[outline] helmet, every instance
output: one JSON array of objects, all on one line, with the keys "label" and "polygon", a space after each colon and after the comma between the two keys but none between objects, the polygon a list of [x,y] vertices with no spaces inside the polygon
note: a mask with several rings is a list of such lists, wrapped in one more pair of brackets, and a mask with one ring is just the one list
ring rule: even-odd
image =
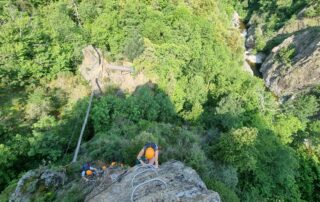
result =
[{"label": "helmet", "polygon": [[90,170],[87,170],[86,173],[86,175],[90,176],[94,173]]},{"label": "helmet", "polygon": [[152,147],[148,147],[145,152],[145,155],[146,159],[150,160],[151,159],[154,157],[155,153],[154,149]]},{"label": "helmet", "polygon": [[108,168],[106,166],[102,166],[102,170],[106,170]]}]

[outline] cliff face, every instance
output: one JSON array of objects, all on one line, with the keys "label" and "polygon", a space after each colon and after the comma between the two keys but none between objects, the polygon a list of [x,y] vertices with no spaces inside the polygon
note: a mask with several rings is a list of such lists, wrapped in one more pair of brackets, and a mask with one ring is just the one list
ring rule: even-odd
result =
[{"label": "cliff face", "polygon": [[[208,202],[219,202],[221,201],[218,193],[208,190],[196,172],[191,167],[186,167],[183,163],[176,161],[171,161],[161,165],[160,169],[145,168],[136,166],[128,170],[121,178],[121,179],[107,187],[103,190],[97,193],[87,195],[86,201],[94,202],[105,201],[103,202],[114,201],[138,201],[142,202],[163,201],[186,201],[193,202],[199,201]],[[92,191],[96,192],[96,189]],[[99,190],[98,186],[97,190]]]},{"label": "cliff face", "polygon": [[196,202],[200,201],[205,202],[221,202],[219,194],[206,188],[206,186],[197,173],[192,168],[185,166],[182,162],[176,161],[170,161],[163,164],[157,169],[151,167],[137,166],[127,169],[121,166],[110,166],[100,177],[91,179],[86,182],[80,178],[79,169],[75,169],[71,172],[62,170],[60,172],[44,168],[28,171],[19,181],[15,189],[12,193],[9,201],[14,202],[43,201],[62,201],[111,202],[122,201],[120,202],[138,201],[142,202],[163,201],[177,201]]},{"label": "cliff face", "polygon": [[103,92],[107,87],[117,87],[123,91],[128,92],[132,92],[137,88],[135,87],[145,84],[150,80],[141,72],[134,75],[132,74],[133,68],[131,63],[125,62],[121,64],[114,64],[107,61],[103,56],[102,52],[98,49],[93,47],[94,46],[89,45],[82,50],[83,54],[83,61],[79,68],[79,70],[84,79],[88,81],[92,88],[91,90],[100,91],[99,86]]},{"label": "cliff face", "polygon": [[306,90],[320,84],[320,30],[317,28],[313,28],[291,36],[282,42],[279,46],[275,47],[262,65],[260,70],[267,87],[279,97],[297,93],[301,91]]},{"label": "cliff face", "polygon": [[31,170],[26,173],[20,178],[14,191],[10,197],[9,202],[22,202],[37,201],[41,201],[39,193],[47,193],[48,196],[53,192],[57,190],[64,185],[67,180],[67,176],[64,172],[60,171],[59,172],[44,168],[42,168],[35,170]]}]

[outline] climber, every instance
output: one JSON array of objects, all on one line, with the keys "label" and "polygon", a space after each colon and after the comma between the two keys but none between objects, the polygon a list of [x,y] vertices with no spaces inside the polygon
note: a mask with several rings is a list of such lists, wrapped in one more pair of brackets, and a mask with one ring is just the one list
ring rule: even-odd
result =
[{"label": "climber", "polygon": [[87,163],[82,166],[82,170],[81,174],[82,178],[86,181],[88,181],[87,177],[93,176],[96,175],[97,171],[97,169],[91,166],[91,165],[89,162]]},{"label": "climber", "polygon": [[158,160],[159,154],[159,150],[158,146],[154,143],[148,143],[144,145],[144,146],[139,153],[137,157],[137,163],[141,163],[143,165],[154,165],[156,169],[159,165]]}]

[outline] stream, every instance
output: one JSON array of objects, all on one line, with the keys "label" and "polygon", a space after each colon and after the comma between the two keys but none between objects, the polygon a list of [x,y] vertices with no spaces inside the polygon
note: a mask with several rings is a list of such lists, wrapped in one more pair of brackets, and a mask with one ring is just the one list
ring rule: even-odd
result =
[{"label": "stream", "polygon": [[249,47],[247,47],[247,43],[248,37],[250,37],[248,33],[248,28],[241,18],[240,18],[238,14],[235,14],[235,18],[239,18],[237,19],[238,23],[238,27],[240,31],[241,35],[244,39],[244,46],[245,50],[244,59],[244,69],[254,76],[261,78],[263,78],[262,74],[259,70],[266,56],[262,53],[253,54],[253,49]]}]

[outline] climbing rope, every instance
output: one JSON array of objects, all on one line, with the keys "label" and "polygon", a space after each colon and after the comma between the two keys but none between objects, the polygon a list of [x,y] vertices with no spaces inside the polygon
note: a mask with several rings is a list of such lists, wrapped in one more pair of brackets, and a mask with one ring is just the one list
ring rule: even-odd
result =
[{"label": "climbing rope", "polygon": [[140,164],[136,166],[138,167],[135,168],[135,171],[138,171],[140,169],[146,169],[147,168],[156,169],[156,167],[152,165],[147,164],[143,165]]},{"label": "climbing rope", "polygon": [[[79,152],[84,130],[86,126],[89,115],[90,109],[91,109],[91,105],[93,98],[94,94],[94,90],[92,90],[91,93],[89,104],[88,106],[86,115],[82,127],[78,141],[78,142],[74,155],[72,162],[76,162],[77,158]],[[98,50],[94,47],[93,47],[97,55],[97,57],[99,65],[101,68],[98,75],[94,80],[100,92],[101,93],[103,92],[99,83],[99,79],[101,76],[103,69],[102,58]],[[114,70],[127,71],[131,73],[135,71],[134,70],[132,67],[119,66],[108,64],[110,65],[107,65],[108,68]],[[75,7],[76,9],[77,7],[75,3],[75,2],[73,2]]]},{"label": "climbing rope", "polygon": [[83,123],[82,127],[78,141],[76,149],[74,155],[72,162],[76,162],[80,147],[83,135],[87,122],[89,115],[94,94],[94,91],[92,91],[91,94],[88,107],[87,110],[84,122]]},{"label": "climbing rope", "polygon": [[[135,201],[134,200],[134,194],[137,189],[142,186],[149,183],[154,181],[158,181],[164,184],[166,190],[167,186],[166,182],[161,179],[157,177],[158,178],[153,178],[144,182],[143,182],[139,184],[134,187],[134,181],[137,176],[139,176],[144,173],[149,172],[154,172],[158,177],[158,171],[161,169],[157,169],[155,166],[147,164],[145,165],[141,165],[140,163],[135,169],[136,173],[137,171],[138,173],[134,175],[131,181],[131,185],[133,189],[132,193],[131,194],[131,202]],[[138,171],[142,169],[146,169],[145,170],[138,172]]]},{"label": "climbing rope", "polygon": [[133,189],[134,185],[134,179],[138,176],[144,173],[148,172],[152,172],[156,173],[157,176],[158,174],[158,172],[154,169],[150,168],[145,170],[144,170],[140,172],[135,175],[134,176],[131,181],[132,187]]},{"label": "climbing rope", "polygon": [[131,202],[134,202],[134,194],[137,189],[142,186],[154,181],[158,181],[164,184],[165,186],[165,190],[167,187],[167,183],[161,179],[157,178],[153,178],[155,179],[151,179],[142,183],[141,183],[134,188],[131,194]]}]

